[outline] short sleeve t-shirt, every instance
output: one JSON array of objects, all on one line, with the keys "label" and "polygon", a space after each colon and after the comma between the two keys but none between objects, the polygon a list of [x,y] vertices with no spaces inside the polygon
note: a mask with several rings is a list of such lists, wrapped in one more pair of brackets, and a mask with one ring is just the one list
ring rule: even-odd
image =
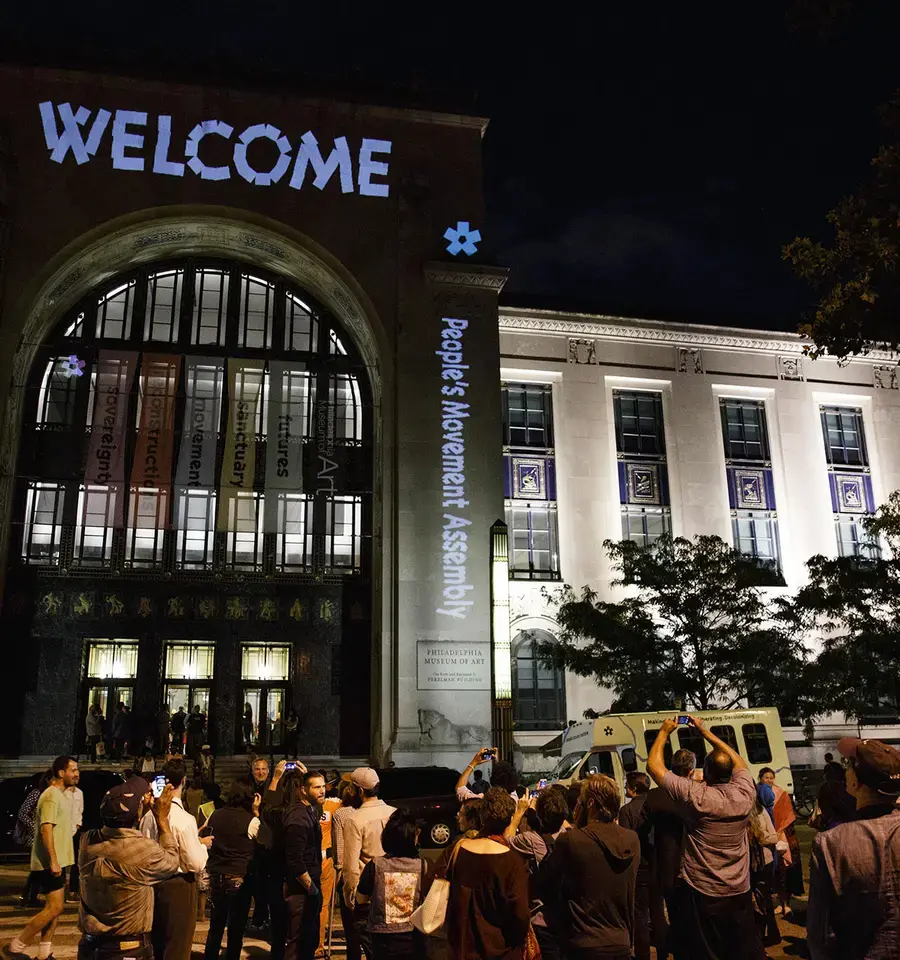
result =
[{"label": "short sleeve t-shirt", "polygon": [[661,785],[682,809],[681,815],[687,825],[681,875],[688,884],[707,896],[725,897],[747,892],[749,888],[749,857],[748,818],[756,799],[755,784],[746,770],[737,770],[728,784],[707,785],[667,772]]},{"label": "short sleeve t-shirt", "polygon": [[45,824],[53,824],[53,840],[58,864],[62,867],[71,866],[74,862],[74,852],[71,821],[70,806],[61,790],[51,785],[42,793],[38,801],[35,816],[35,832],[32,847],[30,870],[35,871],[50,870],[50,856],[41,836],[41,827]]}]

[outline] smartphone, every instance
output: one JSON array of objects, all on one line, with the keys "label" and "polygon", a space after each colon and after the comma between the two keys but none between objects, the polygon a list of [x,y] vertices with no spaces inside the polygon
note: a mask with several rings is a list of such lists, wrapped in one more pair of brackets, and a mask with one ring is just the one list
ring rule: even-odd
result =
[{"label": "smartphone", "polygon": [[529,791],[529,798],[532,799],[538,796],[538,795],[540,791],[539,789],[534,789]]},{"label": "smartphone", "polygon": [[546,788],[548,782],[546,778],[543,778],[538,781],[538,785],[537,789],[540,791]]},{"label": "smartphone", "polygon": [[154,798],[159,798],[164,790],[166,782],[166,779],[164,775],[159,775],[153,778],[151,785],[151,791]]},{"label": "smartphone", "polygon": [[491,747],[482,751],[482,761],[488,761],[494,757],[494,751]]},{"label": "smartphone", "polygon": [[676,722],[680,725],[689,725],[692,719],[687,715],[679,715]]},{"label": "smartphone", "polygon": [[287,761],[285,764],[285,770],[295,770],[297,766],[296,761]]}]

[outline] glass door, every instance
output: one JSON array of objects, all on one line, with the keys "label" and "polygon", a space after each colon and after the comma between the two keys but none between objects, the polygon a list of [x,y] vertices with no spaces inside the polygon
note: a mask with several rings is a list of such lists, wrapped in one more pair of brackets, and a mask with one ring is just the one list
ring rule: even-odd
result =
[{"label": "glass door", "polygon": [[238,749],[248,752],[273,753],[282,747],[284,740],[284,723],[286,707],[289,701],[290,655],[291,647],[286,644],[245,644],[242,648],[242,696],[240,701],[236,740]]},{"label": "glass door", "polygon": [[[122,752],[137,748],[138,744],[131,742],[134,734],[130,713],[133,706],[134,686],[137,670],[138,644],[133,641],[105,640],[88,640],[87,645],[87,658],[86,677],[83,688],[83,702],[84,706],[76,736],[76,753],[83,751],[86,741],[85,719],[89,708],[95,705],[100,708],[103,736],[107,748],[111,749],[114,731],[117,735],[117,749]],[[124,704],[126,719],[116,718],[119,703]]]},{"label": "glass door", "polygon": [[280,686],[275,688],[268,688],[266,697],[267,709],[266,719],[267,723],[268,745],[271,750],[276,750],[280,748],[284,739],[284,715],[285,689]]},{"label": "glass door", "polygon": [[[206,736],[211,737],[213,717],[210,711],[214,702],[211,692],[214,671],[215,647],[211,642],[169,641],[166,646],[163,702],[173,717],[180,708],[184,708],[184,724],[196,705],[206,719]],[[182,738],[187,733],[187,729],[176,734],[173,730],[173,739]]]}]

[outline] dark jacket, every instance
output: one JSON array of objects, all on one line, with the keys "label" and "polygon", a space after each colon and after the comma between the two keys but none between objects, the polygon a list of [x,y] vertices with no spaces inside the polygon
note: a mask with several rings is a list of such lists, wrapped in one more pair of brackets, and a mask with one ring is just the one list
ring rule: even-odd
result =
[{"label": "dark jacket", "polygon": [[641,812],[653,832],[654,868],[656,879],[661,893],[666,896],[671,892],[680,873],[685,837],[685,823],[679,813],[680,806],[664,789],[653,789],[648,793]]},{"label": "dark jacket", "polygon": [[303,803],[296,803],[286,809],[284,816],[284,830],[285,880],[291,893],[303,892],[304,889],[297,879],[302,874],[308,872],[312,880],[316,885],[320,884],[322,863],[322,834],[318,811]]},{"label": "dark jacket", "polygon": [[654,864],[654,849],[652,841],[653,827],[646,814],[646,801],[649,793],[636,795],[632,800],[621,808],[618,818],[619,825],[625,829],[633,830],[637,833],[640,841],[641,852],[640,869],[642,873],[650,871]]},{"label": "dark jacket", "polygon": [[544,862],[540,884],[545,893],[549,925],[553,928],[563,950],[587,950],[617,954],[628,952],[631,944],[634,922],[635,887],[640,856],[640,844],[636,834],[613,823],[594,822],[582,829],[574,829],[560,835],[555,842],[553,852]]}]

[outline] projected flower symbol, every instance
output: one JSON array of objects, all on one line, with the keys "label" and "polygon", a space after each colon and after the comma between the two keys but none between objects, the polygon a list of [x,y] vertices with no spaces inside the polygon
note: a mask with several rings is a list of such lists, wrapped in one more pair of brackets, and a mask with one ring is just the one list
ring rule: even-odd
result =
[{"label": "projected flower symbol", "polygon": [[452,255],[456,256],[462,251],[471,257],[477,250],[477,245],[481,238],[480,230],[471,229],[469,221],[458,221],[455,228],[449,226],[443,235],[444,239],[448,241],[447,251]]},{"label": "projected flower symbol", "polygon": [[612,727],[611,726],[607,726],[604,728],[604,732],[606,736],[611,736],[614,732]]},{"label": "projected flower symbol", "polygon": [[80,360],[74,353],[64,360],[64,372],[67,377],[80,377],[84,375],[84,369],[86,364],[84,360]]}]

